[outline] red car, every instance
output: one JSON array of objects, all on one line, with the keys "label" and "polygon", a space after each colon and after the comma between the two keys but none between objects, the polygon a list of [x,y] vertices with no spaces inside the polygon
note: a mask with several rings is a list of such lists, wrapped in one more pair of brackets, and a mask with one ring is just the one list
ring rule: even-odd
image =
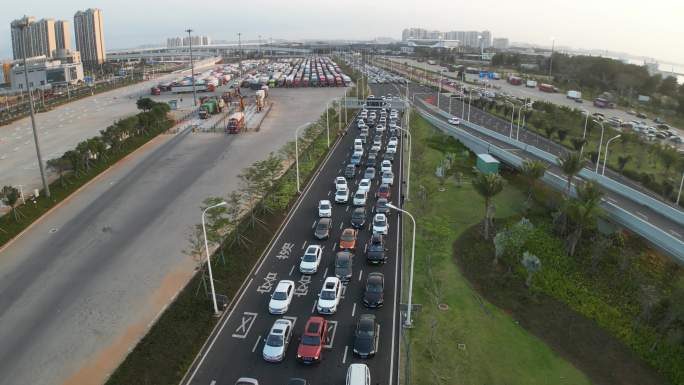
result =
[{"label": "red car", "polygon": [[327,326],[327,322],[324,318],[317,316],[311,316],[307,322],[297,351],[297,359],[304,364],[312,364],[320,361],[326,334]]},{"label": "red car", "polygon": [[347,228],[343,230],[343,231],[340,237],[339,248],[341,250],[349,249],[350,250],[355,250],[356,246],[357,236],[357,230],[352,228]]},{"label": "red car", "polygon": [[378,188],[376,192],[376,198],[384,198],[388,200],[388,202],[391,198],[391,190],[389,185],[387,184],[381,184]]}]

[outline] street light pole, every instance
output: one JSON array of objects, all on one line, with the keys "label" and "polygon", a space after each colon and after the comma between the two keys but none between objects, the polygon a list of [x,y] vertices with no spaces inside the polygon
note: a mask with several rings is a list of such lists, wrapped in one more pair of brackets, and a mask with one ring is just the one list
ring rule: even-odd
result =
[{"label": "street light pole", "polygon": [[205,216],[207,211],[214,208],[227,205],[227,202],[223,201],[215,205],[205,208],[202,213],[202,224],[204,239],[205,246],[205,250],[207,257],[207,264],[210,283],[210,287],[212,295],[212,299],[214,311],[214,316],[218,316],[220,313],[218,309],[215,289],[213,280],[213,276],[208,245],[205,222]]},{"label": "street light pole", "polygon": [[682,192],[682,188],[684,187],[684,171],[682,174],[682,178],[680,184],[679,191],[677,197],[676,204],[679,205],[680,200]]},{"label": "street light pole", "polygon": [[21,38],[23,55],[24,77],[26,88],[28,95],[28,99],[30,110],[30,115],[34,140],[37,155],[37,159],[42,182],[46,197],[50,198],[51,194],[45,173],[40,147],[39,139],[35,119],[35,114],[31,89],[29,85],[28,75],[27,54],[27,48],[26,41],[28,38],[28,33],[29,21],[26,16],[19,25],[22,33],[22,40]]},{"label": "street light pole", "polygon": [[440,104],[440,98],[442,83],[442,75],[440,71],[440,76],[438,81],[439,81],[437,97],[437,107],[441,109]]},{"label": "street light pole", "polygon": [[192,40],[191,35],[192,29],[187,29],[186,31],[188,34],[190,53],[191,74],[191,78],[193,89],[193,105],[197,107],[197,102],[196,87],[195,82],[194,65],[192,47]]},{"label": "street light pole", "polygon": [[601,175],[603,175],[605,174],[605,170],[608,157],[608,153],[609,145],[612,141],[620,138],[622,136],[620,135],[616,135],[616,136],[607,141],[605,149],[604,162]]},{"label": "street light pole", "polygon": [[[589,115],[590,115],[588,110],[584,110],[586,114],[585,122],[584,127],[582,139],[585,140],[586,138],[586,134],[588,122]],[[583,153],[584,143],[583,143],[581,148],[580,151],[580,157],[581,157]]]},{"label": "street light pole", "polygon": [[296,181],[297,189],[298,193],[301,193],[300,184],[299,162],[298,157],[298,139],[299,135],[298,133],[301,128],[305,127],[311,123],[309,122],[308,122],[303,125],[296,128],[295,131],[295,141],[296,163]]},{"label": "street light pole", "polygon": [[473,89],[472,87],[469,91],[468,109],[467,120],[469,123],[470,121],[470,113],[471,109],[472,93]]},{"label": "street light pole", "polygon": [[406,196],[406,200],[410,202],[410,180],[411,162],[411,158],[412,140],[411,133],[406,129],[397,126],[395,127],[404,132],[408,135],[408,151],[407,174],[407,179]]},{"label": "street light pole", "polygon": [[599,145],[597,155],[597,159],[596,164],[595,171],[598,175],[598,170],[600,162],[600,155],[602,147],[602,143],[604,134],[604,126],[603,122],[598,122],[600,121],[592,120],[596,123],[600,124],[601,128],[601,133]]},{"label": "street light pole", "polygon": [[511,119],[510,125],[509,138],[512,138],[513,126],[513,122],[515,110],[515,104],[507,100],[505,102],[511,104],[512,108]]},{"label": "street light pole", "polygon": [[396,210],[402,213],[407,215],[411,220],[413,225],[412,238],[412,243],[411,258],[410,271],[408,299],[407,310],[407,317],[404,323],[404,327],[408,328],[412,327],[412,321],[411,317],[412,309],[412,292],[414,271],[415,249],[416,223],[414,218],[409,212],[398,207],[388,202],[387,206],[392,209]]},{"label": "street light pole", "polygon": [[555,38],[552,38],[552,45],[550,58],[549,63],[549,76],[551,76],[552,72],[553,56],[555,45]]}]

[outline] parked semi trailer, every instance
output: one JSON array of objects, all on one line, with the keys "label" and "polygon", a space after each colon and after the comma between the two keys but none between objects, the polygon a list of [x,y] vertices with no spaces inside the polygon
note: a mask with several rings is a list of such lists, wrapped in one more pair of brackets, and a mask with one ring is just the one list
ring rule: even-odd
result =
[{"label": "parked semi trailer", "polygon": [[229,116],[226,132],[230,134],[237,134],[241,132],[244,128],[245,124],[245,116],[243,112],[236,112]]}]

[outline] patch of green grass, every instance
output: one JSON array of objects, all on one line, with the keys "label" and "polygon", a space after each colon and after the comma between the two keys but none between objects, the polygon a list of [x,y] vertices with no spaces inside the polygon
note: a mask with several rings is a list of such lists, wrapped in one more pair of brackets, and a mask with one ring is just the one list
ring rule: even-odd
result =
[{"label": "patch of green grass", "polygon": [[[439,142],[444,143],[443,148],[453,153],[453,144],[421,118],[414,117],[411,124],[414,156],[412,162],[411,201],[405,206],[417,217],[417,235],[413,301],[422,305],[422,309],[414,313],[414,328],[408,331],[410,346],[409,370],[411,381],[404,383],[458,384],[590,384],[586,376],[551,350],[546,344],[517,325],[511,317],[478,297],[461,273],[453,257],[453,244],[463,231],[482,220],[484,215],[483,199],[469,185],[474,159],[463,154],[464,147],[457,154],[454,168],[463,173],[464,184],[459,188],[452,177],[443,184],[447,191],[439,192],[439,180],[434,176],[435,168],[445,157]],[[513,185],[506,185],[505,190],[494,199],[497,217],[508,217],[518,212],[526,195]],[[405,242],[404,259],[407,273],[410,254],[410,242]],[[438,303],[448,304],[449,308],[446,312],[437,308]],[[410,223],[403,238],[410,240]],[[402,344],[403,354],[408,350]],[[404,370],[402,377],[407,378]]]}]

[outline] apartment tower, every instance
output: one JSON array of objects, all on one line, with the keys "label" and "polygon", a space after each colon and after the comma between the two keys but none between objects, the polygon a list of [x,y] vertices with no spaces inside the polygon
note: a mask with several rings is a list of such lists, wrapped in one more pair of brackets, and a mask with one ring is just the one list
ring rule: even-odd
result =
[{"label": "apartment tower", "polygon": [[95,66],[102,64],[106,59],[106,55],[104,41],[102,11],[99,9],[88,9],[84,11],[78,11],[74,16],[74,27],[75,33],[76,49],[80,51],[81,59],[86,65]]}]

